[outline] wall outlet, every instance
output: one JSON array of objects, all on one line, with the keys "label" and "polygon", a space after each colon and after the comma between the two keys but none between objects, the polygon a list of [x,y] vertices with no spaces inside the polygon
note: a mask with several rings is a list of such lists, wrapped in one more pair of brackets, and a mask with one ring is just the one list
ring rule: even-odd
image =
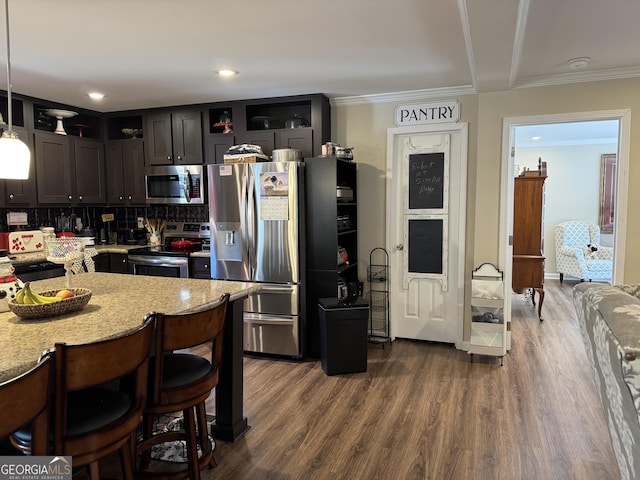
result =
[{"label": "wall outlet", "polygon": [[144,218],[142,217],[137,217],[137,227],[140,228],[144,228]]}]

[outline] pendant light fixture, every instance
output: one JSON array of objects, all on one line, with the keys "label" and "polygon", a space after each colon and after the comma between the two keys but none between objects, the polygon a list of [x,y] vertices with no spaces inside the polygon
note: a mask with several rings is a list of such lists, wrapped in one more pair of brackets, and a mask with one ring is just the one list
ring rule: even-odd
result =
[{"label": "pendant light fixture", "polygon": [[6,52],[7,52],[6,62],[7,72],[7,100],[8,124],[6,129],[0,138],[0,179],[27,179],[29,175],[31,157],[31,153],[27,145],[19,139],[18,134],[12,131],[12,108],[11,85],[10,54],[9,13],[8,0],[5,1]]}]

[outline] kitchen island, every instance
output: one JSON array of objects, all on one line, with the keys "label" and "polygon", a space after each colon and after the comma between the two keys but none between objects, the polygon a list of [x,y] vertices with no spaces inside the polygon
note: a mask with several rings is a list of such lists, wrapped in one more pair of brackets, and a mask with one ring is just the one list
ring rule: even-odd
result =
[{"label": "kitchen island", "polygon": [[[243,415],[243,363],[242,322],[243,300],[248,294],[258,289],[255,284],[242,282],[168,278],[162,277],[105,273],[83,273],[72,277],[72,287],[87,288],[92,291],[91,300],[83,310],[45,319],[35,320],[22,320],[11,312],[0,313],[0,381],[4,381],[26,371],[33,366],[42,352],[53,347],[56,342],[65,342],[71,344],[91,342],[119,335],[140,325],[145,315],[152,311],[167,313],[178,313],[196,310],[216,303],[224,293],[231,293],[224,334],[223,360],[220,372],[219,383],[215,390],[216,398],[216,421],[212,428],[213,436],[223,440],[234,441],[248,429],[247,419]],[[30,286],[36,292],[62,289],[66,286],[64,277],[33,281]]]}]

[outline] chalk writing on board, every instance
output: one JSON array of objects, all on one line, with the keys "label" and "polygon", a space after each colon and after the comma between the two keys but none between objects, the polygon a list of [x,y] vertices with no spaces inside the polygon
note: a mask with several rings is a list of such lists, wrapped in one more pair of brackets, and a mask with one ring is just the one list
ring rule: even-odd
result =
[{"label": "chalk writing on board", "polygon": [[408,173],[409,193],[409,209],[438,209],[444,207],[444,152],[435,152],[433,153],[413,154],[409,156],[409,169]]}]

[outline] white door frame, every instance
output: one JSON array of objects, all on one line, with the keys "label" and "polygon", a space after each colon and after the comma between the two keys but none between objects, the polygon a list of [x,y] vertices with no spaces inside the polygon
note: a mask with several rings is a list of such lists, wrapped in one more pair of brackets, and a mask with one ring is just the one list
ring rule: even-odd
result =
[{"label": "white door frame", "polygon": [[[505,280],[510,286],[512,263],[512,248],[509,244],[509,237],[512,233],[513,198],[514,182],[513,163],[511,159],[511,149],[514,141],[512,137],[513,127],[525,125],[574,122],[596,120],[619,120],[619,132],[617,158],[617,192],[614,228],[614,259],[612,284],[624,283],[624,263],[626,244],[628,196],[631,109],[597,111],[515,117],[507,117],[503,118],[501,181],[500,221],[499,234],[499,261],[505,270]],[[512,292],[508,288],[509,298]]]},{"label": "white door frame", "polygon": [[[464,214],[460,215],[458,227],[458,238],[454,239],[450,238],[450,244],[456,245],[456,249],[451,249],[453,255],[458,256],[457,283],[449,283],[449,289],[455,289],[458,293],[459,300],[457,307],[459,321],[456,322],[455,345],[457,349],[464,349],[463,341],[464,323],[464,289],[466,258],[466,225],[467,187],[468,125],[465,121],[458,123],[447,123],[391,128],[387,129],[387,155],[386,178],[386,237],[385,241],[387,251],[395,251],[396,247],[394,241],[396,234],[394,217],[397,206],[403,202],[403,196],[393,196],[394,166],[396,160],[394,156],[397,138],[401,135],[413,134],[448,133],[455,133],[460,135],[460,146],[461,166],[465,174],[460,180],[460,196],[449,201],[461,202],[464,207]],[[395,340],[394,327],[394,319],[391,315],[390,322],[390,338]],[[393,297],[389,301],[394,302]]]}]

